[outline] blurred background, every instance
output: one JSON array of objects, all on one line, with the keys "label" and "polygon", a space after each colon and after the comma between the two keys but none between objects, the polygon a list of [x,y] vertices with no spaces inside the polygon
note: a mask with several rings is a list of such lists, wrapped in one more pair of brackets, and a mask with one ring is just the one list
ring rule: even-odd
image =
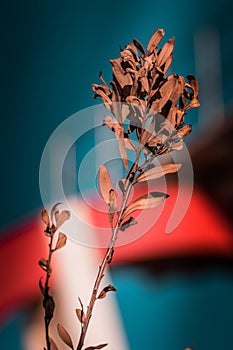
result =
[{"label": "blurred background", "polygon": [[[190,4],[180,0],[175,2],[141,1],[111,3],[106,1],[83,3],[79,1],[33,1],[24,0],[1,3],[1,78],[2,82],[1,103],[1,183],[0,270],[1,274],[0,341],[2,349],[26,350],[25,340],[29,327],[36,315],[40,298],[37,284],[41,274],[36,262],[45,248],[39,237],[40,226],[37,222],[42,203],[39,188],[39,168],[41,156],[46,143],[51,134],[61,122],[74,113],[97,103],[92,97],[91,83],[98,83],[98,74],[101,69],[107,81],[111,80],[111,66],[108,60],[119,56],[119,49],[136,37],[145,46],[156,28],[164,28],[166,32],[164,42],[175,35],[176,41],[171,72],[185,76],[191,73],[199,78],[201,108],[188,114],[187,121],[193,124],[193,132],[186,141],[193,161],[195,183],[193,199],[186,217],[171,238],[173,243],[164,244],[163,238],[157,241],[149,235],[132,247],[128,245],[120,250],[111,269],[111,279],[119,291],[116,296],[119,310],[119,317],[128,348],[134,350],[154,348],[165,350],[181,350],[188,346],[194,349],[216,350],[233,347],[233,274],[232,255],[233,251],[232,212],[233,188],[232,184],[233,122],[232,70],[231,65],[233,57],[232,36],[232,5],[230,1],[215,0],[210,3],[198,0]],[[83,141],[82,157],[95,141],[91,134],[87,142]]]}]

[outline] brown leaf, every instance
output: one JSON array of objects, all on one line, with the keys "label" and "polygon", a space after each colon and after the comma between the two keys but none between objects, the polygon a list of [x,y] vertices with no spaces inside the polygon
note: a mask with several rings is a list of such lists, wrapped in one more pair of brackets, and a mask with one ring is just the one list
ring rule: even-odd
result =
[{"label": "brown leaf", "polygon": [[137,210],[142,210],[159,206],[164,200],[165,199],[169,197],[167,194],[159,192],[151,192],[149,193],[144,195],[140,197],[129,205],[124,211],[122,216],[122,220],[126,217],[133,212]]},{"label": "brown leaf", "polygon": [[167,123],[168,122],[175,128],[177,125],[176,118],[178,107],[176,106],[172,106],[170,109],[166,119]]},{"label": "brown leaf", "polygon": [[122,88],[123,88],[128,85],[132,85],[134,83],[130,74],[126,72],[122,66],[122,59],[120,58],[116,58],[118,59],[110,60],[110,61],[112,65],[112,71],[114,75],[115,78],[121,87]]},{"label": "brown leaf", "polygon": [[181,168],[182,164],[166,164],[159,166],[155,166],[152,168],[140,174],[133,182],[133,184],[136,183],[145,181],[154,180],[159,178],[167,174],[176,172]]},{"label": "brown leaf", "polygon": [[125,229],[129,228],[129,227],[134,225],[138,223],[137,222],[132,216],[127,220],[120,226],[120,230],[123,231],[125,231]]},{"label": "brown leaf", "polygon": [[110,94],[111,96],[112,90],[106,85],[108,84],[103,85],[99,84],[92,84],[92,90],[98,95],[102,97],[102,93],[103,93],[109,98]]},{"label": "brown leaf", "polygon": [[186,125],[185,125],[181,128],[177,130],[177,133],[180,138],[182,138],[190,134],[192,130],[192,126],[188,124]]},{"label": "brown leaf", "polygon": [[174,46],[175,38],[173,37],[164,45],[158,55],[158,58],[157,65],[160,67],[165,63],[170,56],[174,48]]},{"label": "brown leaf", "polygon": [[183,139],[177,139],[179,140],[174,140],[174,141],[169,143],[169,151],[179,151],[183,149]]},{"label": "brown leaf", "polygon": [[101,299],[105,298],[107,292],[108,293],[109,291],[113,291],[116,292],[117,290],[114,286],[110,284],[110,285],[107,286],[102,290],[97,298],[97,299]]},{"label": "brown leaf", "polygon": [[91,346],[87,348],[83,349],[86,350],[92,350],[101,349],[108,345],[108,343],[104,343],[106,344],[95,345],[97,346]]},{"label": "brown leaf", "polygon": [[70,347],[72,349],[74,349],[71,337],[70,336],[66,329],[60,324],[57,324],[57,330],[60,337],[66,345]]},{"label": "brown leaf", "polygon": [[147,92],[149,91],[149,85],[148,78],[144,76],[145,77],[141,77],[140,80],[141,83],[144,90]]},{"label": "brown leaf", "polygon": [[52,221],[53,225],[55,223],[54,220],[55,220],[55,216],[58,211],[57,207],[63,203],[59,202],[55,204],[51,209],[50,217]]},{"label": "brown leaf", "polygon": [[144,49],[142,45],[137,39],[133,39],[133,42],[137,49],[143,54],[145,54],[145,53]]},{"label": "brown leaf", "polygon": [[146,51],[146,55],[150,55],[158,45],[162,39],[165,33],[163,29],[157,29],[152,36],[149,41],[147,47]]},{"label": "brown leaf", "polygon": [[58,348],[56,344],[53,339],[49,337],[50,345],[50,350],[58,350]]},{"label": "brown leaf", "polygon": [[68,210],[63,210],[62,212],[57,214],[56,219],[56,226],[57,230],[61,225],[62,227],[63,223],[69,219],[71,214],[70,213]]},{"label": "brown leaf", "polygon": [[173,57],[172,53],[167,59],[163,66],[164,68],[162,70],[165,75],[170,66],[172,62]]},{"label": "brown leaf", "polygon": [[48,268],[48,261],[46,259],[42,258],[41,258],[38,263],[41,268],[45,271],[46,271],[50,270]]},{"label": "brown leaf", "polygon": [[198,97],[199,87],[198,81],[195,76],[194,76],[190,74],[187,77],[188,80],[193,90],[194,96],[194,98],[197,98]]},{"label": "brown leaf", "polygon": [[49,216],[46,209],[43,208],[41,212],[41,216],[42,220],[46,225],[48,227],[50,227],[50,221]]},{"label": "brown leaf", "polygon": [[125,49],[129,50],[133,53],[135,60],[135,61],[139,61],[138,53],[137,49],[135,45],[131,43],[130,43],[126,45]]},{"label": "brown leaf", "polygon": [[78,309],[74,310],[76,311],[76,314],[78,318],[81,323],[84,323],[86,319],[86,317],[83,311],[84,310]]},{"label": "brown leaf", "polygon": [[57,250],[65,246],[67,240],[67,236],[64,233],[60,232],[59,233],[59,234],[57,242],[55,247],[54,250]]},{"label": "brown leaf", "polygon": [[105,80],[104,80],[102,71],[99,72],[99,76],[100,80],[104,83],[104,85],[108,87],[108,85]]},{"label": "brown leaf", "polygon": [[[179,76],[175,75],[171,74],[173,75],[168,76],[166,81],[161,86],[159,90],[160,96],[161,94],[161,99],[158,101],[153,101],[158,104],[159,108],[158,112],[161,112],[162,109],[168,101],[169,100],[171,101],[173,105],[175,104],[179,97],[182,91],[182,84],[180,79],[179,81]],[[151,108],[154,109],[153,107],[153,103]]]},{"label": "brown leaf", "polygon": [[186,106],[185,106],[184,110],[186,111],[192,108],[196,108],[200,106],[200,104],[197,98],[193,98],[190,103]]},{"label": "brown leaf", "polygon": [[128,97],[127,95],[126,101],[129,103],[137,106],[140,105],[140,101],[136,96],[130,95]]},{"label": "brown leaf", "polygon": [[109,195],[111,190],[114,189],[113,186],[109,173],[107,169],[104,165],[101,165],[99,170],[98,179],[98,180],[100,191],[101,194],[106,203],[109,204]]},{"label": "brown leaf", "polygon": [[106,89],[107,87],[104,85],[93,84],[92,87],[92,88],[95,93],[94,97],[98,97],[97,96],[101,97],[102,100],[106,107],[110,110],[111,103],[112,103],[109,97],[111,90],[110,88]]},{"label": "brown leaf", "polygon": [[184,79],[178,75],[173,75],[175,80],[174,82],[174,86],[171,92],[169,99],[171,101],[173,106],[175,105],[179,98],[184,88],[185,84]]}]

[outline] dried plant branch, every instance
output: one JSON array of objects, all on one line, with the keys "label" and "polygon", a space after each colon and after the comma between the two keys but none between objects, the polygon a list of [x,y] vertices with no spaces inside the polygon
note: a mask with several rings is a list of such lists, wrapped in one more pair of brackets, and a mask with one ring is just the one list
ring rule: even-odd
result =
[{"label": "dried plant branch", "polygon": [[123,214],[125,210],[128,200],[132,188],[132,184],[129,180],[129,178],[133,178],[134,169],[138,168],[137,167],[137,162],[135,162],[132,167],[128,173],[127,178],[128,178],[125,185],[125,192],[123,193],[123,197],[121,207],[115,227],[112,231],[112,235],[110,243],[107,249],[104,257],[100,266],[92,292],[91,298],[89,303],[85,320],[82,325],[82,329],[81,334],[77,348],[77,350],[81,350],[82,349],[87,332],[89,324],[92,314],[93,310],[96,300],[101,297],[97,297],[98,292],[103,276],[104,278],[104,273],[108,264],[110,264],[112,260],[114,252],[114,248],[117,238],[119,229],[123,218]]},{"label": "dried plant branch", "polygon": [[[100,290],[101,285],[107,266],[111,263],[119,231],[123,231],[138,223],[132,215],[135,211],[158,207],[170,195],[156,191],[147,193],[129,203],[132,188],[139,183],[154,180],[171,173],[178,172],[182,164],[164,164],[158,167],[154,162],[155,158],[175,150],[179,152],[183,147],[183,138],[191,132],[192,128],[190,124],[185,124],[184,117],[189,109],[199,107],[198,94],[198,80],[191,74],[187,76],[187,82],[183,77],[176,74],[165,75],[171,65],[174,46],[174,38],[169,39],[161,49],[157,48],[165,34],[163,29],[157,29],[151,37],[145,50],[140,42],[135,39],[122,50],[119,58],[111,60],[113,77],[110,88],[100,72],[99,77],[103,84],[93,84],[94,97],[100,97],[111,115],[105,115],[102,122],[114,133],[118,143],[119,151],[126,173],[125,178],[119,180],[119,184],[122,194],[120,209],[118,210],[116,193],[108,171],[104,165],[100,166],[98,179],[101,196],[109,208],[107,213],[112,232],[110,241],[98,270],[87,309],[85,314],[83,303],[79,298],[81,308],[75,309],[78,320],[81,324],[81,332],[76,350],[82,350],[83,348],[96,301],[105,297],[108,292],[117,290],[113,285],[109,285]],[[57,204],[52,208],[50,218],[46,210],[42,210],[42,219],[46,225],[45,235],[50,239],[48,244],[49,250],[47,259],[42,258],[38,263],[46,273],[45,284],[40,279],[40,287],[43,297],[43,304],[45,311],[45,333],[47,350],[58,350],[56,345],[49,335],[49,325],[53,316],[55,304],[53,299],[49,292],[49,283],[51,275],[51,262],[53,252],[63,247],[66,243],[66,235],[60,232],[54,248],[54,236],[58,229],[71,216],[67,210],[60,213]],[[69,348],[75,349],[70,335],[62,325],[58,323],[57,328],[59,336]],[[127,153],[127,148],[135,152],[135,159],[133,165],[129,168]],[[109,345],[105,343],[85,348],[85,350],[101,349]],[[144,160],[141,159],[144,154]]]},{"label": "dried plant branch", "polygon": [[[95,303],[98,298],[97,294],[107,266],[112,260],[119,230],[123,231],[138,222],[132,217],[126,218],[135,211],[155,207],[161,204],[169,195],[157,192],[147,193],[128,205],[129,196],[133,186],[140,182],[153,180],[170,173],[178,172],[182,164],[166,164],[160,167],[154,165],[153,161],[157,156],[162,155],[174,150],[180,150],[183,146],[183,137],[191,133],[191,125],[184,125],[184,115],[187,110],[199,106],[198,95],[198,81],[192,74],[187,76],[188,84],[182,76],[172,74],[166,77],[165,75],[172,61],[172,54],[174,47],[174,38],[170,39],[160,50],[158,46],[164,35],[164,29],[158,29],[152,36],[145,50],[139,41],[135,39],[121,51],[121,57],[110,61],[112,65],[113,78],[110,89],[103,77],[101,71],[99,76],[104,85],[93,84],[94,97],[100,97],[107,108],[114,117],[105,115],[103,124],[113,131],[118,141],[120,156],[127,172],[125,179],[120,180],[119,184],[123,194],[120,210],[117,209],[115,192],[107,169],[102,164],[99,174],[99,184],[101,195],[109,207],[108,217],[112,228],[112,234],[110,242],[98,271],[85,317],[81,323],[82,327],[77,350],[82,350]],[[129,171],[128,169],[127,148],[135,151],[135,160]],[[146,156],[143,163],[139,164],[141,151]],[[134,132],[137,136],[138,145],[131,136]],[[105,296],[108,286],[99,294]],[[125,123],[126,118],[129,122],[127,131]],[[114,217],[117,211],[118,216],[114,225]]]},{"label": "dried plant branch", "polygon": [[[54,245],[55,233],[64,222],[69,219],[70,215],[69,211],[65,210],[60,213],[58,209],[59,203],[52,207],[50,218],[45,208],[42,210],[41,215],[42,219],[46,226],[46,228],[44,232],[47,237],[49,237],[48,250],[48,259],[41,258],[38,263],[39,265],[46,273],[45,283],[43,285],[42,278],[40,279],[39,284],[40,289],[43,296],[44,317],[45,333],[45,337],[47,350],[52,350],[57,348],[55,342],[50,338],[49,333],[49,326],[52,319],[55,307],[55,303],[53,297],[49,293],[50,286],[49,283],[51,277],[52,269],[51,263],[52,261],[52,256],[55,251],[65,246],[66,242],[66,235],[60,231],[56,240],[55,248]],[[46,350],[46,348],[43,349]]]}]

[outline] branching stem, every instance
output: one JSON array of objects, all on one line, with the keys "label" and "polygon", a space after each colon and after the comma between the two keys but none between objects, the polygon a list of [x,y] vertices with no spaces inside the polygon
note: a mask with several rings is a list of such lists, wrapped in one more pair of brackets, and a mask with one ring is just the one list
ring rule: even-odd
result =
[{"label": "branching stem", "polygon": [[[49,250],[47,262],[47,266],[46,277],[44,288],[45,289],[44,296],[44,302],[45,304],[49,296],[49,280],[51,276],[51,262],[53,251],[52,246],[53,242],[54,232],[52,232],[50,238],[49,245],[48,243]],[[45,333],[47,350],[51,350],[51,346],[49,336],[49,325],[50,321],[47,316],[46,313],[46,308],[45,310],[44,317]]]},{"label": "branching stem", "polygon": [[123,195],[121,207],[116,224],[112,231],[111,241],[110,242],[98,271],[98,273],[95,281],[87,311],[86,317],[84,322],[82,325],[82,329],[77,348],[77,350],[81,350],[83,347],[88,328],[94,306],[97,299],[97,294],[103,277],[107,266],[111,262],[114,252],[114,247],[117,239],[118,233],[122,220],[122,216],[127,204],[132,187],[132,181],[138,168],[138,162],[141,150],[138,148],[135,161],[128,173],[126,178],[125,189]]}]

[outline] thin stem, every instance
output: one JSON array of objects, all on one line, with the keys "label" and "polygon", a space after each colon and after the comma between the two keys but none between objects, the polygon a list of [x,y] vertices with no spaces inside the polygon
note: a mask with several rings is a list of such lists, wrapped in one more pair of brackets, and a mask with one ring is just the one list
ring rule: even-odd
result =
[{"label": "thin stem", "polygon": [[[50,241],[48,245],[49,249],[48,259],[47,260],[47,264],[46,279],[44,287],[45,289],[44,298],[44,302],[45,304],[49,296],[49,280],[51,276],[51,262],[53,250],[52,251],[52,246],[54,234],[54,232],[51,232]],[[49,336],[49,324],[51,320],[49,319],[48,318],[46,314],[46,308],[45,311],[44,317],[45,333],[47,350],[51,350],[51,346]]]},{"label": "thin stem", "polygon": [[97,299],[97,295],[103,276],[104,278],[104,273],[107,266],[111,261],[114,253],[114,247],[117,239],[118,233],[122,219],[122,216],[127,204],[132,187],[132,181],[137,170],[138,166],[138,162],[141,150],[138,148],[135,161],[128,173],[126,178],[125,189],[123,196],[121,207],[116,224],[112,232],[112,237],[101,264],[96,278],[92,292],[91,298],[88,306],[85,320],[82,326],[81,334],[78,343],[77,350],[81,350],[84,344],[85,339],[92,314],[95,303]]}]

